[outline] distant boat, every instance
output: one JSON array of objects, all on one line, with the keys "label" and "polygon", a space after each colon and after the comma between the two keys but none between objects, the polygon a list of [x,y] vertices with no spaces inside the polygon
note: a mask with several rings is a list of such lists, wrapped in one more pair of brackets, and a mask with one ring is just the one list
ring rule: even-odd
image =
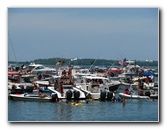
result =
[{"label": "distant boat", "polygon": [[40,64],[31,63],[28,67],[29,71],[32,73],[36,73],[49,72],[56,72],[56,69],[55,68],[45,67],[44,65]]}]

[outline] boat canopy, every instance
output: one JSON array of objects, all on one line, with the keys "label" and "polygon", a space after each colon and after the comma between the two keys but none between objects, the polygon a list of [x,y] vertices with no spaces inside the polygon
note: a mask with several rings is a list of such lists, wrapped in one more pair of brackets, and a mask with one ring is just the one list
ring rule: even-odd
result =
[{"label": "boat canopy", "polygon": [[99,79],[106,80],[110,80],[108,78],[97,76],[84,76],[84,78],[89,79]]},{"label": "boat canopy", "polygon": [[61,78],[61,76],[53,75],[52,77],[55,79]]},{"label": "boat canopy", "polygon": [[158,75],[150,71],[148,71],[141,74],[143,76],[156,76]]}]

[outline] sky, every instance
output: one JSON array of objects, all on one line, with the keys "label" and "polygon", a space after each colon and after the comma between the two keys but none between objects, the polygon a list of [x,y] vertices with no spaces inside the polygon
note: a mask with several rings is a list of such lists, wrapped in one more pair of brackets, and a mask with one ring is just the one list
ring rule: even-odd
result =
[{"label": "sky", "polygon": [[159,50],[159,23],[158,8],[8,8],[8,61],[32,61],[36,59],[43,59],[59,57],[66,58],[92,58],[101,59],[116,60],[120,60],[125,58],[133,60],[158,60]]}]

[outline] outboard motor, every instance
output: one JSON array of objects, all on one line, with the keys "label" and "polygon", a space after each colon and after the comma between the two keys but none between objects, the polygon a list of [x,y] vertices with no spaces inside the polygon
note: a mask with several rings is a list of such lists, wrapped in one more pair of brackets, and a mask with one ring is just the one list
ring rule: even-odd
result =
[{"label": "outboard motor", "polygon": [[100,99],[101,101],[105,101],[106,95],[106,91],[101,91],[100,95]]},{"label": "outboard motor", "polygon": [[74,99],[75,101],[79,101],[80,93],[79,91],[74,91]]},{"label": "outboard motor", "polygon": [[146,96],[150,97],[150,93],[151,95],[150,91],[146,91],[145,94]]},{"label": "outboard motor", "polygon": [[22,88],[20,89],[16,89],[16,90],[18,94],[18,92],[22,94],[24,93],[24,85],[19,85],[18,87]]},{"label": "outboard motor", "polygon": [[23,91],[24,89],[24,85],[20,85],[17,87],[20,87]]},{"label": "outboard motor", "polygon": [[107,101],[112,101],[113,93],[109,91],[108,93],[107,91]]},{"label": "outboard motor", "polygon": [[66,93],[66,97],[67,101],[71,101],[72,95],[72,91],[70,90],[69,89]]},{"label": "outboard motor", "polygon": [[57,93],[53,93],[51,94],[52,100],[52,102],[57,102],[58,98],[58,97]]}]

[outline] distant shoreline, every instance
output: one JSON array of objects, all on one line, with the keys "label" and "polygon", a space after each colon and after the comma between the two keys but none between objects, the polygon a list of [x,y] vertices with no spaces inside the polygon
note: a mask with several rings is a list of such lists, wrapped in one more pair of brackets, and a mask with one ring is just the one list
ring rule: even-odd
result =
[{"label": "distant shoreline", "polygon": [[[55,65],[57,61],[63,61],[66,63],[63,65],[69,65],[67,64],[76,65],[90,65],[94,64],[92,65],[105,66],[109,66],[114,65],[112,66],[117,66],[119,65],[119,61],[121,60],[114,60],[98,59],[91,59],[83,58],[85,59],[80,59],[74,58],[76,59],[59,58],[50,58],[46,59],[36,59],[32,61],[19,62],[13,61],[8,61],[8,64],[30,64],[32,62],[39,63],[37,64],[50,65]],[[133,60],[136,61],[136,64],[142,66],[158,66],[158,61],[145,61]]]}]

